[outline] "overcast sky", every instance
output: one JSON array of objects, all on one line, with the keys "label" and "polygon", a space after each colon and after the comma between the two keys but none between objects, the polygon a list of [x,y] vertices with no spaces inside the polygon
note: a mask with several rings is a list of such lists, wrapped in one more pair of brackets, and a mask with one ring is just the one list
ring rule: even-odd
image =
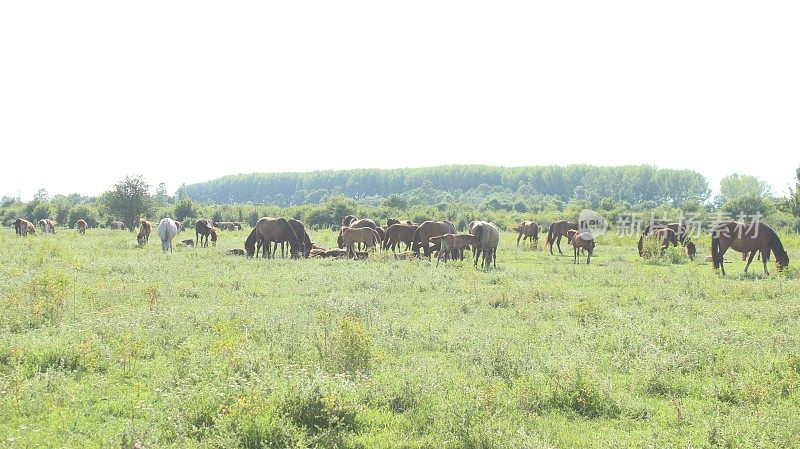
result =
[{"label": "overcast sky", "polygon": [[706,175],[716,189],[721,176],[736,172],[762,176],[779,193],[784,192],[800,162],[800,2],[701,1],[441,2],[427,0],[396,2],[147,2],[52,2],[6,1],[0,5],[0,194],[29,197],[41,187],[52,193],[98,194],[126,174],[142,173],[152,185],[165,181],[170,192],[180,185],[236,173],[373,167],[388,168],[459,163],[526,165],[586,163],[608,165],[649,163],[661,167],[692,168]]}]

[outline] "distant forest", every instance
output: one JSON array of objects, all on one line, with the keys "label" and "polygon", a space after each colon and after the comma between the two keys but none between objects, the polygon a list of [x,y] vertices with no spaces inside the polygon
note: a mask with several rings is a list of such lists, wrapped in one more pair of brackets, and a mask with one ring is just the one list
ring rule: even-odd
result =
[{"label": "distant forest", "polygon": [[181,186],[177,193],[179,197],[185,195],[197,202],[224,204],[253,203],[285,206],[320,203],[339,195],[376,204],[390,197],[409,205],[451,202],[483,204],[491,197],[501,198],[505,201],[523,200],[527,202],[534,198],[557,201],[585,200],[595,205],[602,201],[661,204],[680,206],[685,203],[703,203],[709,199],[710,191],[708,183],[704,176],[692,170],[661,169],[648,165],[605,167],[582,165],[516,167],[512,168],[480,165],[453,165],[427,168],[334,170],[302,173],[253,173],[227,176],[206,182]]}]

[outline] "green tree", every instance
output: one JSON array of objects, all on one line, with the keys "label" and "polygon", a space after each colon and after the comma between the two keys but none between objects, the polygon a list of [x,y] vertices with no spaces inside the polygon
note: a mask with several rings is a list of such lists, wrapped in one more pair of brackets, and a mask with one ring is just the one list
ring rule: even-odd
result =
[{"label": "green tree", "polygon": [[176,203],[174,211],[176,220],[183,221],[187,218],[198,218],[198,211],[195,207],[191,198],[185,196]]},{"label": "green tree", "polygon": [[165,183],[161,182],[156,189],[156,193],[154,199],[156,206],[163,206],[167,204],[170,200],[169,196],[166,189]]},{"label": "green tree", "polygon": [[796,170],[795,188],[789,187],[789,196],[780,204],[780,208],[786,212],[791,213],[796,218],[800,218],[800,166]]},{"label": "green tree", "polygon": [[149,186],[140,174],[135,176],[127,176],[116,184],[112,190],[103,193],[100,198],[100,203],[108,215],[124,222],[132,232],[140,217],[149,215],[153,207],[153,200],[149,192]]},{"label": "green tree", "polygon": [[767,182],[755,176],[747,175],[732,174],[722,179],[720,183],[720,193],[717,199],[717,204],[723,204],[727,202],[743,196],[754,197],[767,197],[771,195],[771,188]]}]

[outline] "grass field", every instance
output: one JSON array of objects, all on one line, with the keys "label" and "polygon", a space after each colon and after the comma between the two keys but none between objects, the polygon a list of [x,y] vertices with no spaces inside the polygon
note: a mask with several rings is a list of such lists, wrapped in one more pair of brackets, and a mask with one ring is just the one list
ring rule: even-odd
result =
[{"label": "grass field", "polygon": [[[727,278],[718,277],[707,262],[647,263],[638,258],[633,240],[602,236],[591,265],[574,266],[570,257],[514,248],[514,236],[505,233],[498,254],[498,270],[478,272],[467,261],[435,268],[431,262],[376,256],[366,261],[322,260],[252,260],[224,255],[225,248],[242,247],[246,232],[223,233],[217,248],[176,248],[173,254],[162,255],[157,237],[139,250],[134,234],[91,229],[84,238],[67,229],[54,236],[17,237],[3,229],[0,239],[0,446],[12,448],[47,447],[429,447],[433,448],[798,447],[800,438],[800,277],[795,267],[779,275],[771,262],[771,277],[762,277],[760,263],[753,266],[754,275],[742,276],[743,263],[732,253]],[[794,265],[800,255],[800,239],[784,239]],[[332,247],[334,233],[313,231],[312,240]],[[708,242],[701,242],[699,254],[708,254]]]}]

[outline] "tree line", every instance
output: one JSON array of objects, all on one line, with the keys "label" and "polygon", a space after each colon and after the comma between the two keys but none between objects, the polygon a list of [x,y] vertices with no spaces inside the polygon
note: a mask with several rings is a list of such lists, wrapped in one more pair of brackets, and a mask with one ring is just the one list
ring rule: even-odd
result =
[{"label": "tree line", "polygon": [[199,201],[188,194],[185,186],[172,197],[162,183],[154,190],[141,176],[132,176],[119,181],[112,189],[95,198],[74,194],[49,196],[45,190],[40,190],[32,201],[25,202],[5,197],[0,202],[0,219],[6,227],[18,216],[33,220],[49,218],[61,226],[72,226],[79,219],[84,219],[92,227],[104,226],[112,220],[122,220],[132,229],[140,217],[155,220],[169,216],[191,226],[197,218],[208,218],[217,221],[235,221],[252,225],[262,216],[284,216],[302,220],[312,228],[336,228],[343,216],[351,214],[383,221],[389,217],[421,221],[447,219],[462,229],[473,219],[490,219],[505,229],[518,221],[535,219],[544,225],[557,219],[574,218],[584,209],[595,209],[614,223],[624,214],[637,213],[641,216],[676,217],[680,214],[693,214],[706,221],[723,212],[734,218],[741,213],[749,215],[761,213],[768,224],[785,232],[800,232],[800,168],[798,168],[796,185],[787,197],[778,198],[771,192],[767,183],[753,176],[733,174],[723,179],[717,197],[709,198],[706,179],[700,184],[706,193],[697,197],[682,195],[683,201],[669,200],[657,201],[642,195],[637,203],[613,196],[602,196],[590,187],[575,188],[571,197],[564,197],[537,192],[528,184],[520,184],[516,190],[500,185],[481,184],[467,191],[437,189],[432,178],[417,187],[406,192],[360,197],[351,197],[339,192],[326,194],[317,201],[285,205],[266,197],[257,202],[227,202]]}]

